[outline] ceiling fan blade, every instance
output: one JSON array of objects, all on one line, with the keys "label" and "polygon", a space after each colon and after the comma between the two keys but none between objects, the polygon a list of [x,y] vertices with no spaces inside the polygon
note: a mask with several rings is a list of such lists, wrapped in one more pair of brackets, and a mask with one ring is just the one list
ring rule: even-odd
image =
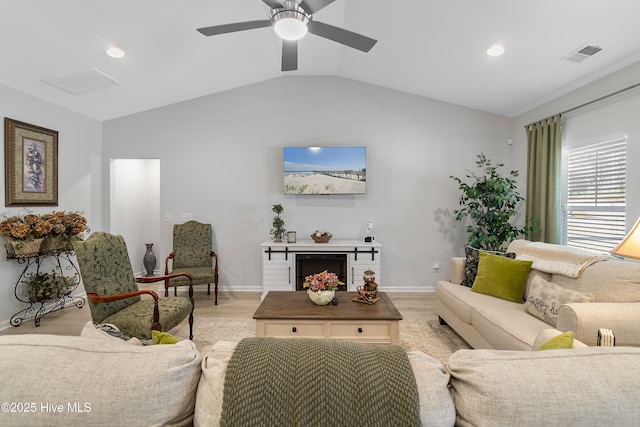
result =
[{"label": "ceiling fan blade", "polygon": [[272,25],[270,20],[254,20],[256,21],[251,21],[206,27],[202,28],[199,28],[196,30],[206,36],[210,36],[253,29],[265,27]]},{"label": "ceiling fan blade", "polygon": [[278,8],[282,8],[282,1],[272,0],[263,0],[264,3],[268,5],[271,9]]},{"label": "ceiling fan blade", "polygon": [[299,5],[309,14],[313,14],[327,6],[336,0],[302,0]]},{"label": "ceiling fan blade", "polygon": [[314,34],[362,51],[367,53],[377,42],[377,40],[337,27],[317,21],[310,21],[308,24],[308,31]]},{"label": "ceiling fan blade", "polygon": [[283,40],[282,49],[282,71],[292,71],[297,70],[297,66],[298,48],[297,50],[298,42],[294,41]]}]

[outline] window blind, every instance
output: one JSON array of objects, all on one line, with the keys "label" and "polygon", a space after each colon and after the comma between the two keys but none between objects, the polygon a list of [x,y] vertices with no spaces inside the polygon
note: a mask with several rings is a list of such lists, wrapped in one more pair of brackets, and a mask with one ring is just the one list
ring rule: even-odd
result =
[{"label": "window blind", "polygon": [[626,137],[610,141],[597,143],[579,147],[565,149],[563,157],[563,171],[565,186],[563,205],[565,242],[568,246],[607,252],[623,239],[625,235],[626,179]]}]

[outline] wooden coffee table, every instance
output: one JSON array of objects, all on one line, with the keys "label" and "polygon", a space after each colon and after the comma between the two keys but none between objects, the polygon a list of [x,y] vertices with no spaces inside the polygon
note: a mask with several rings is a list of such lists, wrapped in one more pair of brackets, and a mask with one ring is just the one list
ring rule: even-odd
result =
[{"label": "wooden coffee table", "polygon": [[252,317],[256,320],[256,336],[284,337],[325,338],[358,341],[356,342],[379,344],[399,344],[399,322],[402,316],[385,293],[378,293],[379,302],[369,305],[351,301],[358,294],[354,292],[336,292],[338,304],[321,306],[314,304],[304,291],[271,291],[266,296]]}]

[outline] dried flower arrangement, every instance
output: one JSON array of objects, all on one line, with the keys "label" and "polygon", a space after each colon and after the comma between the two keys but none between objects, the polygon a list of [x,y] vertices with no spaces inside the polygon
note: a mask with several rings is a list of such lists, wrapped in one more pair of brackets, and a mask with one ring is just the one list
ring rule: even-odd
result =
[{"label": "dried flower arrangement", "polygon": [[60,211],[39,215],[28,212],[21,216],[11,216],[3,215],[6,219],[0,223],[0,236],[8,237],[9,241],[6,246],[8,258],[19,258],[61,251],[72,251],[72,240],[79,239],[84,232],[89,231],[86,218],[81,213]]},{"label": "dried flower arrangement", "polygon": [[68,212],[60,211],[39,215],[29,212],[22,216],[5,217],[6,219],[0,223],[0,235],[17,240],[27,240],[35,238],[40,238],[62,236],[72,237],[89,230],[86,218],[82,215],[76,212]]}]

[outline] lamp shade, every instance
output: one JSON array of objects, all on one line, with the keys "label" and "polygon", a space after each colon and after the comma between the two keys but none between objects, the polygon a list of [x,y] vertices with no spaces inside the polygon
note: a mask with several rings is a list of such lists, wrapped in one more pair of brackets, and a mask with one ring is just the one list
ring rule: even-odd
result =
[{"label": "lamp shade", "polygon": [[619,256],[640,259],[640,217],[631,230],[627,235],[615,248],[611,250],[611,253]]}]

